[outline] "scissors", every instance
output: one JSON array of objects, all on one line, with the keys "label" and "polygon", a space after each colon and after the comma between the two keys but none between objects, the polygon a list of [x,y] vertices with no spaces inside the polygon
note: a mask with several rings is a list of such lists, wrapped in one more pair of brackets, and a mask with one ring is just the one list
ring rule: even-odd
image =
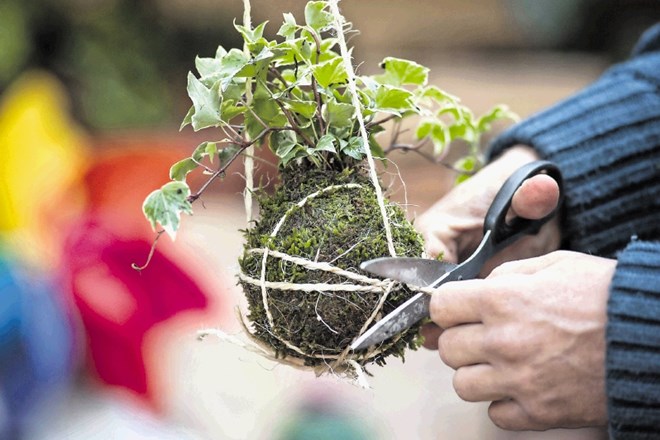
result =
[{"label": "scissors", "polygon": [[[541,227],[553,217],[561,205],[563,198],[563,181],[560,170],[554,163],[547,161],[535,161],[519,168],[504,183],[496,195],[485,217],[483,231],[483,238],[474,253],[461,264],[454,264],[426,258],[386,257],[366,261],[361,264],[361,269],[381,277],[395,280],[414,286],[436,288],[447,282],[474,279],[480,272],[485,262],[498,252],[524,236],[537,234]],[[350,345],[352,350],[359,350],[376,345],[402,332],[430,315],[429,310],[431,294],[419,292],[376,323]],[[514,194],[524,181],[533,176],[544,172],[556,181],[559,187],[559,198],[557,206],[551,213],[540,219],[533,220],[516,217],[508,222],[506,218]]]}]

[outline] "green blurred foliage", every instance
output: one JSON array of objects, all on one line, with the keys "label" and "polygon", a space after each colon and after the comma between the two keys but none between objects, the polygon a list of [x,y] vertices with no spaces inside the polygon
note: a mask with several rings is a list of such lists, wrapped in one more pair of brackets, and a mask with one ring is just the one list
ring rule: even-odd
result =
[{"label": "green blurred foliage", "polygon": [[67,86],[73,99],[75,116],[92,130],[149,127],[178,123],[187,108],[185,93],[186,75],[198,53],[213,52],[219,42],[232,46],[233,35],[226,37],[222,28],[198,30],[185,27],[160,13],[155,1],[107,0],[3,0],[0,4],[0,92],[24,71],[34,68],[46,69],[56,74]]}]

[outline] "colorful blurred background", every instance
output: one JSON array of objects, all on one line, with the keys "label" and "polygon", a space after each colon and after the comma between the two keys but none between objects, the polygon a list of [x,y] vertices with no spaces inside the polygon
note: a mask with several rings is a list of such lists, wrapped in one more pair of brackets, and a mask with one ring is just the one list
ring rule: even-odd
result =
[{"label": "colorful blurred background", "polygon": [[[193,217],[186,218],[176,242],[162,239],[148,269],[137,273],[130,265],[144,263],[155,235],[140,212],[144,196],[168,180],[169,165],[189,153],[206,135],[177,129],[190,104],[185,91],[186,73],[194,67],[194,56],[211,56],[219,43],[227,48],[239,45],[231,21],[242,18],[242,0],[1,0],[0,5],[0,439],[247,439],[606,439],[600,430],[553,431],[544,433],[506,433],[488,421],[485,405],[462,402],[451,390],[451,372],[433,352],[411,352],[405,363],[391,360],[385,368],[374,368],[369,392],[329,377],[322,378],[273,364],[234,345],[211,339],[197,341],[196,330],[213,326],[233,335],[241,332],[233,308],[243,305],[235,277],[245,217],[241,193],[243,182],[238,167],[206,195]],[[431,81],[457,96],[478,113],[503,102],[524,118],[593,81],[608,65],[625,58],[641,31],[660,19],[660,2],[649,0],[471,0],[342,0],[342,11],[360,32],[350,39],[362,72],[374,72],[383,56],[406,56],[432,68]],[[411,219],[450,188],[454,175],[415,156],[393,156],[404,182],[391,197],[407,204]],[[252,0],[253,22],[269,20],[274,33],[285,11],[300,17],[305,3],[300,0]],[[273,177],[273,167],[260,165],[261,177]]]}]

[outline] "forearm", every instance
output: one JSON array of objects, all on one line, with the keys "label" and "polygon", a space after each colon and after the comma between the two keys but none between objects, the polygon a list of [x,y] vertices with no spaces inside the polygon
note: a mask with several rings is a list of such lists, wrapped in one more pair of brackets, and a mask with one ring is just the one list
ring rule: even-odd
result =
[{"label": "forearm", "polygon": [[[660,47],[639,55],[628,62],[613,68],[594,84],[571,98],[515,126],[496,139],[489,153],[492,160],[516,145],[529,145],[542,157],[558,163],[565,178],[566,199],[562,227],[565,248],[611,257],[626,245],[633,234],[648,239],[660,236],[660,202],[658,198],[660,189]],[[660,39],[660,26],[657,33]]]}]

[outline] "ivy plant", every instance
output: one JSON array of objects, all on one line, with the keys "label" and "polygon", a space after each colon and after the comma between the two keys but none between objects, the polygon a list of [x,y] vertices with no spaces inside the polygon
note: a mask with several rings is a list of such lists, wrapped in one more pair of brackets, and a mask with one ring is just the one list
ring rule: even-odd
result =
[{"label": "ivy plant", "polygon": [[[180,128],[191,126],[193,130],[215,129],[215,138],[197,146],[190,156],[174,164],[170,171],[171,182],[149,195],[143,206],[144,213],[154,227],[158,224],[173,238],[179,226],[181,213],[191,214],[191,205],[213,180],[223,176],[229,165],[253,146],[268,145],[279,160],[280,168],[305,160],[321,168],[331,161],[355,162],[363,159],[368,147],[375,158],[383,158],[394,150],[413,151],[437,162],[443,162],[452,141],[462,139],[469,147],[468,154],[453,166],[465,177],[480,167],[479,152],[480,138],[496,120],[515,117],[505,106],[497,106],[478,118],[454,96],[428,83],[429,69],[413,61],[391,57],[386,58],[380,63],[381,71],[374,75],[358,75],[356,79],[360,108],[356,109],[347,88],[348,74],[339,52],[337,40],[331,31],[333,18],[325,1],[311,1],[306,4],[303,23],[298,23],[292,14],[286,13],[274,40],[265,37],[266,21],[253,28],[234,23],[244,42],[244,49],[218,47],[214,57],[197,57],[195,61],[196,74],[189,72],[187,80],[187,91],[192,104]],[[209,180],[194,194],[186,182],[186,176],[199,168],[209,175]],[[414,143],[401,142],[402,121],[414,118]],[[364,146],[355,115],[358,110],[363,114],[368,135],[368,145]],[[386,130],[390,131],[389,141],[382,144],[377,135]]]}]

